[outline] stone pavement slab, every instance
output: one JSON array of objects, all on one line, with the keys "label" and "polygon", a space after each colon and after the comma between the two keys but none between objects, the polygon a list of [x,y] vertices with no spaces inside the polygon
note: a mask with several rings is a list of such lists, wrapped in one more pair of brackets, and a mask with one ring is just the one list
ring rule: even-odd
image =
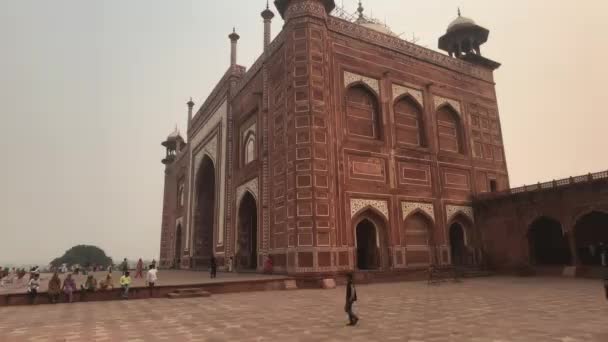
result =
[{"label": "stone pavement slab", "polygon": [[202,298],[169,300],[159,299],[131,301],[83,303],[0,308],[0,341],[309,341],[400,341],[441,342],[445,341],[466,342],[608,342],[608,302],[604,299],[601,285],[598,281],[553,278],[516,278],[494,277],[466,280],[461,283],[447,283],[440,286],[428,286],[423,282],[394,283],[358,286],[359,301],[355,306],[362,320],[358,327],[345,327],[346,317],[343,311],[344,286],[331,290],[306,290],[228,294]]}]

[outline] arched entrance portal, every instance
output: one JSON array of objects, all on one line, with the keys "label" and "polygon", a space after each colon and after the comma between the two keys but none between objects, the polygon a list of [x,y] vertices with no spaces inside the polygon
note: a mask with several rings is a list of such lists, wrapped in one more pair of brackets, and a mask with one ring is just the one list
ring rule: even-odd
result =
[{"label": "arched entrance portal", "polygon": [[369,219],[364,219],[356,226],[357,242],[357,267],[361,270],[379,269],[379,263],[377,233],[375,225]]},{"label": "arched entrance portal", "polygon": [[574,236],[579,259],[580,263],[584,265],[597,266],[601,265],[601,257],[598,251],[598,247],[600,243],[608,246],[608,213],[596,211],[594,211],[580,218],[576,223],[574,229]]},{"label": "arched entrance portal", "polygon": [[462,265],[466,264],[466,258],[467,252],[465,231],[463,225],[457,222],[451,225],[449,230],[449,234],[450,248],[452,264],[455,265]]},{"label": "arched entrance portal", "polygon": [[360,215],[355,226],[356,246],[356,259],[357,269],[362,270],[367,270],[386,269],[390,267],[388,244],[385,228],[384,221],[380,216],[370,209]]},{"label": "arched entrance portal", "polygon": [[571,263],[571,255],[567,240],[563,233],[561,224],[556,220],[545,217],[540,217],[531,224],[528,234],[528,238],[530,250],[530,256],[531,262],[537,265],[566,265]]},{"label": "arched entrance portal", "polygon": [[242,270],[256,270],[258,262],[258,252],[257,205],[254,197],[248,192],[246,192],[239,206],[238,219],[237,249],[236,256],[236,267]]},{"label": "arched entrance portal", "polygon": [[174,268],[180,268],[181,264],[182,248],[182,227],[180,223],[176,228],[175,243],[174,264]]},{"label": "arched entrance portal", "polygon": [[216,177],[215,168],[211,159],[206,155],[202,161],[198,172],[196,186],[196,194],[197,198],[195,216],[194,220],[196,229],[195,245],[196,257],[196,262],[195,267],[205,267],[209,265],[209,262],[214,252],[215,210],[216,212]]}]

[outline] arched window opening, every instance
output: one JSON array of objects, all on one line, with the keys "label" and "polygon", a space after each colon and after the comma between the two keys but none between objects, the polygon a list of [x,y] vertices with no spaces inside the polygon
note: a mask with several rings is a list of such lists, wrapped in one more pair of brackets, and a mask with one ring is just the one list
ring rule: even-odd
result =
[{"label": "arched window opening", "polygon": [[184,206],[185,202],[185,187],[183,183],[181,183],[178,188],[178,194],[177,198],[178,202],[178,208],[182,208]]},{"label": "arched window opening", "polygon": [[417,103],[410,97],[406,96],[397,101],[394,106],[396,130],[396,138],[398,143],[418,147],[427,147],[424,131],[423,111]]},{"label": "arched window opening", "polygon": [[497,192],[498,190],[497,181],[493,179],[491,180],[490,181],[490,192]]},{"label": "arched window opening", "polygon": [[381,139],[381,134],[380,130],[381,125],[380,120],[379,106],[375,95],[363,85],[356,85],[347,89],[346,96],[346,103],[347,129],[348,133],[355,136],[373,139]]},{"label": "arched window opening", "polygon": [[256,152],[255,140],[255,136],[251,135],[247,138],[245,145],[245,154],[244,159],[245,165],[248,164],[257,159]]},{"label": "arched window opening", "polygon": [[431,239],[432,223],[429,218],[424,215],[420,213],[415,213],[407,218],[405,222],[403,231],[402,240],[406,246],[429,246],[432,244]]},{"label": "arched window opening", "polygon": [[450,106],[442,106],[437,112],[439,143],[440,150],[443,151],[464,154],[463,145],[463,136],[460,117]]}]

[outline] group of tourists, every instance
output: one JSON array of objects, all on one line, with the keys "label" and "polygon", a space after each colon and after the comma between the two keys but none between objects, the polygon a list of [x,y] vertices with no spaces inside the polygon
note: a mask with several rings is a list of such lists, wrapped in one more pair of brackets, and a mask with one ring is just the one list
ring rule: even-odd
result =
[{"label": "group of tourists", "polygon": [[[73,275],[78,273],[68,273],[63,282],[59,275],[59,270],[55,270],[52,277],[49,280],[47,293],[50,302],[54,304],[59,302],[61,295],[65,296],[66,302],[72,303],[74,299],[74,294],[78,292],[83,294],[92,292],[114,290],[113,276],[112,274],[113,270],[110,265],[104,279],[98,281],[93,274],[88,274],[84,283],[78,287],[74,276]],[[132,281],[126,257],[120,266],[122,274],[119,280],[119,284],[122,291],[120,296],[124,299],[128,299]],[[41,284],[40,273],[37,269],[30,272],[30,278],[27,284],[27,292],[31,303],[35,304]],[[146,275],[146,285],[150,287],[154,287],[158,280],[156,265],[155,260],[149,266]],[[144,266],[143,262],[140,258],[137,264],[135,278],[144,278],[143,273]]]}]

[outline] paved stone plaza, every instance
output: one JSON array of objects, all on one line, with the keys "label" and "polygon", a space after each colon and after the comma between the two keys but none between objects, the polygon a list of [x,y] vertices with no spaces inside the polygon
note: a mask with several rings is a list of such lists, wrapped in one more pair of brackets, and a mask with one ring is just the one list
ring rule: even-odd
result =
[{"label": "paved stone plaza", "polygon": [[345,326],[346,318],[343,309],[344,287],[333,290],[304,290],[216,295],[209,298],[170,300],[161,299],[49,305],[33,307],[12,307],[0,308],[0,340],[5,341],[250,341],[455,341],[503,342],[528,341],[534,342],[553,341],[575,342],[590,341],[608,342],[608,303],[603,297],[602,289],[598,281],[551,278],[514,278],[494,277],[428,287],[424,282],[381,284],[358,287],[359,302],[357,308],[361,318],[360,325],[353,328]]}]

